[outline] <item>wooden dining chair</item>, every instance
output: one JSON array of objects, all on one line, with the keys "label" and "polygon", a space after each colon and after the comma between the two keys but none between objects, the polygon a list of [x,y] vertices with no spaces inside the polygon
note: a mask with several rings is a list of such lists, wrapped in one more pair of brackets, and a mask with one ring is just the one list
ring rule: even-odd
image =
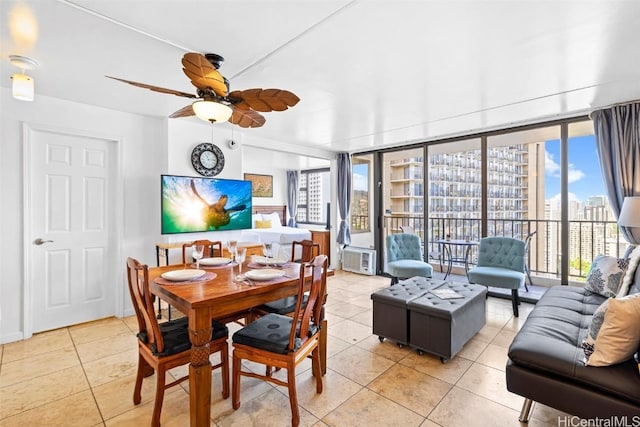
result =
[{"label": "wooden dining chair", "polygon": [[[326,255],[319,255],[306,265],[311,268],[311,283],[307,305],[301,304],[305,289],[305,265],[301,265],[298,286],[297,298],[298,303],[293,317],[271,313],[259,318],[233,334],[232,403],[234,409],[240,408],[240,386],[241,376],[261,379],[287,388],[292,412],[292,426],[299,426],[299,414],[295,377],[295,367],[309,355],[312,359],[312,372],[316,382],[316,392],[321,394],[323,388],[319,341],[326,291],[327,259]],[[242,370],[242,360],[248,360],[253,362],[287,370],[287,380],[284,381],[273,377],[269,368],[264,376],[251,370]]]},{"label": "wooden dining chair", "polygon": [[192,259],[187,260],[187,249],[195,245],[204,245],[203,258],[214,257],[219,257],[223,256],[222,247],[222,241],[212,241],[204,239],[200,239],[190,243],[183,244],[182,249],[182,262],[184,265],[191,264]]},{"label": "wooden dining chair", "polygon": [[[269,313],[273,313],[285,315],[292,315],[296,308],[297,300],[296,295],[282,298],[254,307],[251,312],[251,319],[253,320],[258,317]],[[310,240],[303,240],[292,242],[292,250],[291,261],[306,263],[312,261],[319,253],[320,245]],[[303,304],[306,304],[308,296],[306,293],[303,297]],[[296,259],[296,254],[301,254],[300,258]]]},{"label": "wooden dining chair", "polygon": [[[177,379],[169,384],[165,384],[166,371],[175,367],[191,363],[191,344],[189,339],[188,318],[183,318],[158,324],[153,305],[153,296],[150,290],[149,283],[148,266],[141,264],[133,258],[127,258],[127,266],[129,290],[139,327],[138,338],[138,365],[135,385],[133,395],[133,401],[136,406],[141,402],[141,391],[143,378],[156,373],[156,393],[151,425],[159,426],[164,393],[166,389],[176,385],[188,379],[188,375]],[[222,388],[222,395],[224,399],[229,398],[229,386],[228,329],[225,325],[212,321],[212,338],[209,344],[211,353],[219,352],[221,362],[213,366],[213,369],[221,368]]]},{"label": "wooden dining chair", "polygon": [[320,245],[316,243],[311,240],[304,240],[300,241],[296,241],[292,242],[292,248],[291,261],[300,262],[309,262],[316,256],[320,254]]}]

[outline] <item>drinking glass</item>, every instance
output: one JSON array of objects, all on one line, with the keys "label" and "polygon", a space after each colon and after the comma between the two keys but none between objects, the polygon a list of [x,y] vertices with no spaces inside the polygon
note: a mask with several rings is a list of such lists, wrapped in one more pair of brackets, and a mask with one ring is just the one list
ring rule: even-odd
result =
[{"label": "drinking glass", "polygon": [[205,245],[193,245],[192,248],[193,250],[192,255],[193,257],[196,261],[196,267],[198,270],[199,266],[199,260],[203,258],[204,246]]},{"label": "drinking glass", "polygon": [[230,240],[226,242],[226,245],[232,259],[233,260],[235,260],[236,256],[237,248],[237,241],[235,240]]},{"label": "drinking glass", "polygon": [[264,243],[262,244],[263,248],[263,253],[266,259],[266,264],[268,268],[269,265],[269,260],[272,256],[273,255],[272,248],[272,243]]},{"label": "drinking glass", "polygon": [[247,249],[245,248],[237,248],[236,253],[236,261],[238,264],[238,273],[240,273],[236,277],[237,280],[242,280],[245,278],[244,277],[242,273],[242,268],[244,261],[245,263]]}]

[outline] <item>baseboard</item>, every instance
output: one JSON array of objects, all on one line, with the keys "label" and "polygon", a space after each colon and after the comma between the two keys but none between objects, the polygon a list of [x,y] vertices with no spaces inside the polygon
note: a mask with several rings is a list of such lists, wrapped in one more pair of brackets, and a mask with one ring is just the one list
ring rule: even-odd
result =
[{"label": "baseboard", "polygon": [[17,341],[20,341],[24,339],[24,334],[21,332],[16,332],[14,333],[0,336],[0,344],[4,344]]}]

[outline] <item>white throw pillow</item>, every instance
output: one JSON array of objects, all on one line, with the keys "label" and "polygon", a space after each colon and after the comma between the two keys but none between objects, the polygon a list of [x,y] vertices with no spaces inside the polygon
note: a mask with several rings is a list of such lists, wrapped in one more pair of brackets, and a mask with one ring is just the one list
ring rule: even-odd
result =
[{"label": "white throw pillow", "polygon": [[270,220],[271,222],[271,228],[276,229],[282,228],[282,223],[280,217],[277,212],[273,212],[269,214],[263,214],[263,219],[266,220]]},{"label": "white throw pillow", "polygon": [[[604,309],[604,320],[597,333],[595,339],[588,337],[583,344],[587,356],[586,365],[591,366],[607,366],[623,362],[631,358],[638,349],[640,342],[640,294],[634,294],[623,297],[617,298],[611,298],[602,305],[609,303]],[[585,347],[591,347],[588,351]],[[588,354],[592,348],[592,354]]]}]

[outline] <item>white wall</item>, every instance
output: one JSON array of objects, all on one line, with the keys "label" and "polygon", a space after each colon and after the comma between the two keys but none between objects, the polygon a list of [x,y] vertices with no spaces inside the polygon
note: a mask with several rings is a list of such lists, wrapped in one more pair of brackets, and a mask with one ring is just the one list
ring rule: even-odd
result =
[{"label": "white wall", "polygon": [[[24,248],[23,199],[23,162],[22,123],[45,125],[70,130],[79,130],[87,133],[104,135],[121,140],[120,155],[120,171],[123,187],[118,195],[124,207],[122,230],[123,236],[120,254],[137,256],[142,262],[155,263],[154,244],[159,237],[159,199],[158,194],[159,174],[166,169],[167,153],[166,119],[153,118],[119,112],[37,95],[34,102],[23,102],[14,100],[9,89],[2,88],[0,94],[0,192],[2,199],[0,222],[0,269],[2,273],[0,284],[0,343],[23,338],[23,254]],[[125,263],[123,258],[112,268],[117,268],[123,281],[114,285],[125,287],[124,271]],[[128,304],[128,291],[124,291],[124,304]]]},{"label": "white wall", "polygon": [[[23,322],[24,252],[23,172],[22,123],[42,125],[97,134],[121,141],[119,171],[122,187],[117,197],[123,210],[122,238],[119,249],[120,259],[115,267],[121,280],[113,286],[121,286],[122,290],[124,313],[130,313],[130,304],[125,275],[125,257],[132,256],[149,265],[155,265],[155,246],[156,242],[185,240],[185,237],[165,236],[160,235],[160,212],[159,177],[162,173],[195,175],[190,159],[192,148],[200,142],[212,142],[212,130],[210,125],[190,119],[170,120],[126,113],[39,95],[34,102],[17,101],[12,98],[10,89],[2,88],[0,94],[0,191],[2,197],[0,207],[0,267],[2,274],[0,281],[0,344],[24,338]],[[219,125],[213,128],[213,142],[220,147],[225,156],[225,167],[218,177],[242,180],[244,172],[274,175],[274,197],[253,200],[258,205],[286,204],[286,170],[311,167],[334,157],[333,153],[312,148],[294,147],[235,131],[233,138],[241,143],[235,151],[228,148],[227,142],[232,136],[231,125]],[[196,239],[198,235],[190,234],[188,239]],[[224,240],[224,236],[218,234],[217,239]]]}]

